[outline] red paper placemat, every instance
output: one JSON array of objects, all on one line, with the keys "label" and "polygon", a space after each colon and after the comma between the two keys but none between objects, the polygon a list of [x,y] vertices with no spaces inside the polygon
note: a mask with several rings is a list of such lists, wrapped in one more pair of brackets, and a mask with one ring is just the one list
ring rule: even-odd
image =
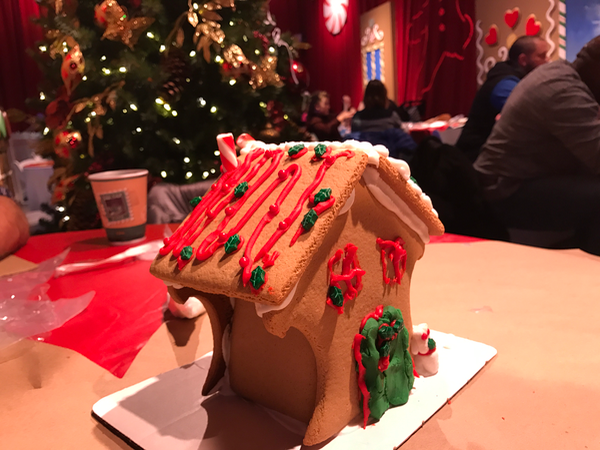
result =
[{"label": "red paper placemat", "polygon": [[[136,356],[163,321],[163,311],[166,304],[166,286],[148,272],[151,261],[135,261],[108,268],[77,273],[49,280],[49,299],[70,298],[77,297],[90,291],[95,291],[95,296],[87,309],[61,327],[51,332],[34,338],[49,343],[74,350],[119,377],[124,375]],[[17,255],[25,259],[38,263],[54,256],[70,247],[70,252],[64,262],[68,263],[107,258],[124,250],[126,246],[110,246],[103,229],[33,236]],[[147,241],[162,238],[164,231],[164,224],[147,227]]]}]

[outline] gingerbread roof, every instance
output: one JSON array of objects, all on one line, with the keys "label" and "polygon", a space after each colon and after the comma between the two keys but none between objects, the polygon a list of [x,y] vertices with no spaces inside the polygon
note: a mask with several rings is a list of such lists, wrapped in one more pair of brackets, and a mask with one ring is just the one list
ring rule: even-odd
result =
[{"label": "gingerbread roof", "polygon": [[352,205],[354,185],[362,178],[374,197],[386,208],[397,215],[415,233],[415,237],[426,243],[431,235],[443,234],[443,227],[428,198],[410,178],[410,170],[404,161],[389,159],[387,148],[354,141],[339,143],[288,143],[277,145],[253,141],[244,147],[235,167],[228,162],[229,169],[216,181],[173,235],[167,239],[151,267],[151,273],[169,284],[190,287],[203,292],[224,295],[270,305],[280,305],[296,284],[338,215]]}]

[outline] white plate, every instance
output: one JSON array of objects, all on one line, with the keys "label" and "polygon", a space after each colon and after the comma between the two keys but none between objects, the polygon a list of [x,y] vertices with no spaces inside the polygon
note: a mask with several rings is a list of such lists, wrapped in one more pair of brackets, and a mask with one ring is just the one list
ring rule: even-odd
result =
[{"label": "white plate", "polygon": [[[91,409],[96,417],[132,446],[149,450],[231,450],[248,449],[273,450],[297,450],[309,448],[301,446],[302,436],[292,431],[297,422],[234,395],[214,395],[203,398],[201,391],[210,363],[209,353],[193,363],[162,374],[110,395],[98,401]],[[437,375],[427,378],[417,378],[408,403],[387,411],[379,422],[364,429],[357,425],[349,426],[333,439],[313,448],[332,450],[350,450],[354,449],[389,450],[402,444],[471,379],[496,353],[495,349],[487,345],[432,330],[431,337],[436,341],[439,354],[440,370]]]}]

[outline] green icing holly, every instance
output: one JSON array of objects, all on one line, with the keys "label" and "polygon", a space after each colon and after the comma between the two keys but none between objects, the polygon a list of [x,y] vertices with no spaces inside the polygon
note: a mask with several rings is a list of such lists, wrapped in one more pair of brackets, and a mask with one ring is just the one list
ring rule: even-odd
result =
[{"label": "green icing holly", "polygon": [[237,250],[240,243],[240,238],[238,234],[234,234],[227,240],[224,246],[224,249],[227,254],[229,254]]},{"label": "green icing holly", "polygon": [[319,144],[314,147],[315,156],[319,159],[320,159],[325,155],[327,148],[324,144]]},{"label": "green icing holly", "polygon": [[432,350],[436,349],[436,343],[434,339],[430,338],[428,338],[428,350]]},{"label": "green icing holly", "polygon": [[417,184],[418,187],[418,185],[417,180],[413,177],[411,175],[410,179],[416,184]]},{"label": "green icing holly", "polygon": [[242,197],[248,189],[248,183],[246,182],[242,182],[235,187],[234,192],[235,197],[238,198]]},{"label": "green icing holly", "polygon": [[393,328],[388,324],[383,323],[385,324],[382,324],[378,331],[379,336],[383,339],[390,339],[395,333]]},{"label": "green icing holly", "polygon": [[191,201],[190,199],[190,203],[192,207],[196,207],[200,202],[202,198],[203,197],[198,196],[196,197],[194,197]]},{"label": "green icing holly", "polygon": [[193,248],[190,246],[185,246],[181,251],[180,256],[182,260],[188,260],[192,257],[193,253]]},{"label": "green icing holly", "polygon": [[331,188],[322,188],[314,197],[314,204],[316,205],[319,203],[329,200],[331,196],[331,192],[332,192]]},{"label": "green icing holly", "polygon": [[288,151],[288,155],[291,156],[293,156],[297,154],[305,148],[305,145],[303,144],[299,144],[292,146]]},{"label": "green icing holly", "polygon": [[259,289],[265,282],[265,271],[259,266],[257,266],[252,272],[251,276],[250,281],[254,289]]},{"label": "green icing holly", "polygon": [[335,306],[342,307],[343,305],[343,294],[341,289],[335,286],[330,286],[329,290],[328,295],[332,302]]},{"label": "green icing holly", "polygon": [[318,217],[317,213],[312,209],[307,212],[302,221],[301,224],[304,230],[308,231],[309,230],[313,227]]},{"label": "green icing holly", "polygon": [[[402,326],[396,339],[385,341],[377,346],[380,328],[382,324],[403,323],[401,311],[388,305],[384,310],[382,317],[378,320],[371,318],[367,321],[361,333],[366,339],[362,339],[360,350],[363,364],[366,370],[365,377],[365,382],[370,394],[369,403],[370,415],[376,420],[380,419],[388,408],[406,403],[414,382],[412,360],[408,351],[409,335],[407,329]],[[389,365],[385,372],[381,372],[378,367],[380,358],[389,355]],[[381,328],[395,329],[387,325]]]}]

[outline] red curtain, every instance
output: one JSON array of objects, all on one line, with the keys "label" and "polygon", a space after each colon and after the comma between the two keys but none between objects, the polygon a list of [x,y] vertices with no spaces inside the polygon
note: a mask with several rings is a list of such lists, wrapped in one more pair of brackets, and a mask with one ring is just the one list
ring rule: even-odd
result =
[{"label": "red curtain", "polygon": [[401,6],[396,5],[396,24],[404,23],[403,33],[397,33],[396,45],[398,53],[398,85],[402,87],[399,101],[424,100],[426,107],[426,116],[431,117],[442,113],[467,114],[476,91],[476,52],[474,38],[474,22],[475,4],[474,0],[423,0],[408,2]]},{"label": "red curtain", "polygon": [[[430,117],[442,113],[467,114],[476,91],[476,52],[473,33],[475,0],[392,0],[394,11],[397,81],[397,103],[424,100],[426,107],[426,116]],[[323,15],[323,0],[271,0],[270,7],[282,29],[302,34],[303,40],[312,44],[312,49],[302,52],[301,59],[311,75],[310,91],[325,90],[330,93],[334,111],[341,110],[341,95],[350,94],[355,106],[362,98],[362,78],[360,55],[360,15],[369,10],[382,4],[388,0],[349,0],[347,24],[337,36],[333,36],[326,30]]]},{"label": "red curtain", "polygon": [[34,97],[38,95],[37,84],[41,76],[39,69],[33,60],[26,53],[26,48],[33,48],[36,41],[42,39],[42,29],[30,22],[30,18],[39,16],[39,10],[35,0],[1,0],[0,5],[0,105],[6,109],[11,108],[25,109],[25,100],[29,97]]}]

